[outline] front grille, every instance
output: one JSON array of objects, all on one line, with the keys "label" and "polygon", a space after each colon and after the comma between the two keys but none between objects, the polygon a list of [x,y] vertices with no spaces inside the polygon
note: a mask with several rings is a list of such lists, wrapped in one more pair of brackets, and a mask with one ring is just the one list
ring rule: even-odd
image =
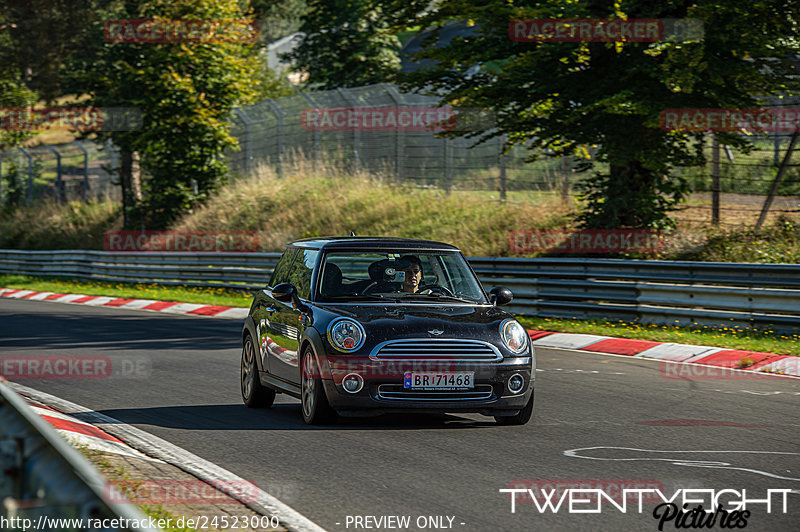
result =
[{"label": "front grille", "polygon": [[502,360],[502,356],[494,346],[486,342],[475,340],[463,340],[422,338],[422,339],[388,341],[378,345],[370,355],[371,360],[384,361],[421,361],[482,362],[496,362]]},{"label": "front grille", "polygon": [[493,395],[493,387],[488,384],[477,385],[474,389],[469,390],[451,391],[428,391],[412,390],[404,388],[402,384],[383,384],[378,386],[377,399],[394,400],[423,401],[437,402],[482,401],[492,399]]}]

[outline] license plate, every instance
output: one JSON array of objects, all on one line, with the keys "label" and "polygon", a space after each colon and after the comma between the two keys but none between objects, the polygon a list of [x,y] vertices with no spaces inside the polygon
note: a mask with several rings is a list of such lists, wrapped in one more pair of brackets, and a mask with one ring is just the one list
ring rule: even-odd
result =
[{"label": "license plate", "polygon": [[418,390],[461,390],[474,388],[474,372],[450,373],[422,373],[409,371],[404,373],[404,388]]}]

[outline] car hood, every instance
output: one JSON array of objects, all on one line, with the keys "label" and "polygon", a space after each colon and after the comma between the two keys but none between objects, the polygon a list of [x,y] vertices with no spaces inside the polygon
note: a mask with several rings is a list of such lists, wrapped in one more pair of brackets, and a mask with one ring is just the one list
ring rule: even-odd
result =
[{"label": "car hood", "polygon": [[324,310],[331,313],[330,318],[337,316],[351,317],[363,325],[368,338],[368,342],[372,344],[388,340],[408,338],[451,338],[476,339],[497,343],[499,339],[499,323],[512,316],[505,311],[493,306],[451,305],[360,305],[348,304],[346,305],[324,305]]}]

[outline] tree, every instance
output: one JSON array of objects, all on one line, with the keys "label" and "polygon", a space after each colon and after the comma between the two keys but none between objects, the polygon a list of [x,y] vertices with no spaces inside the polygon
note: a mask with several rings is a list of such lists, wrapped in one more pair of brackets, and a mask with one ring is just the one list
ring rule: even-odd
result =
[{"label": "tree", "polygon": [[6,30],[10,38],[0,48],[0,63],[14,66],[21,75],[20,79],[46,102],[53,102],[64,93],[66,67],[71,53],[82,48],[92,23],[96,22],[102,6],[111,0],[0,0],[0,11],[8,22]]},{"label": "tree", "polygon": [[302,18],[308,10],[307,0],[251,0],[253,14],[258,22],[259,32],[259,40],[263,46],[276,40],[291,34],[299,30],[302,24]]},{"label": "tree", "polygon": [[[596,170],[583,186],[584,210],[578,218],[586,228],[670,226],[668,214],[685,196],[689,188],[683,179],[669,175],[673,167],[702,164],[701,133],[667,132],[659,127],[659,113],[669,108],[758,108],[759,98],[798,89],[798,78],[790,59],[796,52],[800,28],[800,3],[793,0],[752,1],[748,0],[677,0],[653,3],[648,0],[532,1],[485,0],[478,3],[466,0],[443,0],[430,9],[427,1],[384,0],[380,3],[385,12],[392,13],[395,30],[414,25],[437,28],[452,20],[467,20],[478,29],[473,35],[456,38],[446,47],[426,47],[418,57],[435,60],[435,66],[414,72],[406,80],[407,87],[422,88],[460,106],[492,109],[497,117],[498,129],[486,136],[507,134],[511,145],[528,142],[535,148],[548,148],[556,155],[580,154],[587,146],[598,146],[597,159],[609,168],[602,173],[592,161],[583,161],[582,167]],[[554,18],[688,18],[701,19],[705,32],[704,39],[687,42],[625,43],[583,42],[513,42],[507,33],[511,19]],[[723,142],[743,147],[749,143],[739,135],[718,134]],[[466,76],[462,73],[475,64],[483,67],[476,75]]]},{"label": "tree", "polygon": [[297,69],[308,74],[307,82],[310,87],[325,89],[357,86],[385,82],[398,72],[400,65],[398,53],[400,46],[399,39],[389,31],[389,20],[375,0],[311,0],[309,4],[309,11],[303,18],[301,31],[306,33],[306,37],[300,45],[285,57],[295,64]]},{"label": "tree", "polygon": [[[249,103],[255,95],[250,77],[256,69],[251,43],[217,41],[213,42],[125,43],[104,43],[84,81],[92,94],[92,104],[102,107],[133,107],[141,111],[141,129],[106,133],[121,150],[123,167],[121,171],[127,225],[142,223],[151,228],[162,228],[204,199],[226,180],[228,171],[223,155],[224,150],[237,148],[237,140],[230,135],[229,113],[234,106]],[[247,20],[236,0],[130,0],[114,15],[119,19],[206,20]],[[144,196],[131,212],[135,197],[134,154],[138,154],[141,169],[149,178],[143,182]]]}]

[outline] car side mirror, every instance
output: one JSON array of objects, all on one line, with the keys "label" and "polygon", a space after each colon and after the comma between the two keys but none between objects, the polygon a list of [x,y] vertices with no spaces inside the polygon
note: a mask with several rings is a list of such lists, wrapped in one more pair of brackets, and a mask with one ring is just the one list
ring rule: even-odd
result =
[{"label": "car side mirror", "polygon": [[494,305],[499,306],[505,305],[509,303],[513,300],[513,294],[510,289],[501,286],[499,287],[495,287],[490,290],[490,300]]},{"label": "car side mirror", "polygon": [[279,301],[286,303],[291,302],[296,295],[297,291],[294,285],[290,283],[282,283],[275,286],[272,290],[272,297]]}]

